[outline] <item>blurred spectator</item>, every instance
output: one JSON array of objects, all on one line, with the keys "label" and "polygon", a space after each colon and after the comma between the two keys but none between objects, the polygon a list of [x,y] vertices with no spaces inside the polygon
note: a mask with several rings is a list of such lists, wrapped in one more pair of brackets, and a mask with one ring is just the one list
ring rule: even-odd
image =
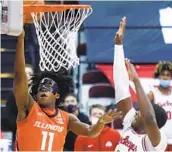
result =
[{"label": "blurred spectator", "polygon": [[[105,126],[102,132],[98,137],[94,138],[78,136],[75,143],[75,151],[114,151],[117,144],[120,139],[120,133],[118,131],[111,128],[107,126]],[[90,109],[90,118],[92,125],[96,124],[100,117],[105,114],[106,109],[101,105],[97,104],[96,105],[92,105]]]},{"label": "blurred spectator", "polygon": [[[13,143],[15,142],[16,128],[16,124],[17,112],[18,114],[15,98],[13,92],[11,92],[8,98],[7,104],[7,108],[6,106],[8,117],[7,115],[8,120],[7,120],[8,122],[8,126],[10,131],[12,131],[13,135],[13,140],[12,138]],[[30,82],[31,76],[32,76],[34,72],[33,68],[30,64],[26,64],[25,69],[25,70],[28,80],[29,91],[30,91],[31,85],[31,80]]]},{"label": "blurred spectator", "polygon": [[[64,107],[65,111],[66,111],[75,115],[81,122],[85,123],[90,124],[90,122],[88,116],[87,116],[79,111],[79,106],[78,102],[77,97],[75,94],[71,93],[67,95],[66,96],[64,99]],[[74,144],[77,137],[77,135],[70,131],[69,131],[67,135],[65,143],[64,150],[69,151],[73,151],[74,149]]]},{"label": "blurred spectator", "polygon": [[154,86],[152,87],[150,92],[148,95],[149,99],[153,102],[160,105],[166,111],[168,119],[165,125],[162,129],[165,134],[166,134],[168,146],[168,151],[172,151],[172,130],[171,132],[172,124],[172,89],[170,85],[171,84],[172,76],[172,64],[171,62],[167,62],[163,61],[165,62],[159,62],[161,63],[157,64],[154,74],[154,77],[157,79],[159,79],[159,86]]}]

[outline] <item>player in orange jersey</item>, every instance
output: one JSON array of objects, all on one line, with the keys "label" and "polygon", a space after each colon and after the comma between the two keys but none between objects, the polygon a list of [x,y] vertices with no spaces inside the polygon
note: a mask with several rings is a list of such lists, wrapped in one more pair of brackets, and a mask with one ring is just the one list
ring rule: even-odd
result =
[{"label": "player in orange jersey", "polygon": [[49,72],[44,73],[39,76],[34,77],[32,92],[33,96],[29,95],[28,92],[27,77],[25,71],[24,43],[24,31],[18,38],[17,48],[16,51],[14,73],[15,71],[14,84],[14,93],[18,110],[17,123],[17,146],[18,150],[23,151],[62,151],[66,136],[68,130],[72,130],[75,134],[84,136],[95,137],[99,135],[103,129],[104,125],[112,121],[121,117],[121,112],[112,111],[112,110],[109,111],[99,119],[98,123],[92,126],[85,124],[80,122],[76,116],[67,113],[61,110],[55,108],[56,100],[63,96],[63,94],[68,93],[70,86],[71,80],[65,76],[61,73],[54,74]]}]

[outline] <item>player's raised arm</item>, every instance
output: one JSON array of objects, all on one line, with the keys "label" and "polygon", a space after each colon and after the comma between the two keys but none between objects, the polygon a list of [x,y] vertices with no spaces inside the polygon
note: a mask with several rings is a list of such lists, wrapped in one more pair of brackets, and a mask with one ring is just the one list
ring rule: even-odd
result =
[{"label": "player's raised arm", "polygon": [[126,64],[128,68],[128,73],[130,78],[133,82],[135,86],[137,97],[138,99],[139,109],[141,113],[142,118],[144,123],[146,133],[148,136],[153,146],[157,146],[160,142],[161,138],[161,135],[157,124],[154,110],[149,99],[145,93],[142,87],[138,76],[136,71],[135,70],[134,66],[128,61],[130,60],[126,60]]},{"label": "player's raised arm", "polygon": [[104,127],[104,125],[109,123],[122,117],[122,115],[121,117],[122,112],[118,112],[115,110],[109,110],[106,114],[101,117],[97,123],[98,124],[96,124],[92,126],[89,125],[81,122],[80,121],[77,117],[71,114],[69,116],[69,126],[68,128],[77,135],[85,136],[89,137],[93,137],[93,138],[98,136],[100,134]]},{"label": "player's raised arm", "polygon": [[115,88],[115,97],[118,111],[122,111],[123,117],[125,117],[125,116],[132,107],[132,104],[130,96],[129,87],[129,79],[126,67],[124,58],[123,41],[124,36],[126,28],[126,17],[124,17],[120,23],[119,29],[116,34],[115,37],[114,57],[113,72]]},{"label": "player's raised arm", "polygon": [[18,115],[17,120],[20,121],[24,120],[27,115],[29,108],[31,108],[31,103],[30,98],[31,98],[28,93],[28,80],[25,71],[25,65],[24,48],[24,32],[22,32],[22,34],[18,37],[18,41],[17,43],[15,59],[14,64],[14,75],[15,73],[14,80],[13,89],[15,97],[18,110]]},{"label": "player's raised arm", "polygon": [[154,97],[153,92],[149,92],[147,95],[150,101],[153,102],[154,102]]}]

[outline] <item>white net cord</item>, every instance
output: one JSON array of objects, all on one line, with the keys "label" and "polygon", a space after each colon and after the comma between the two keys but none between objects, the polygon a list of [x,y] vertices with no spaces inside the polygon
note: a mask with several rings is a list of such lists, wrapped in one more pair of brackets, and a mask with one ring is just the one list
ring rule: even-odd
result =
[{"label": "white net cord", "polygon": [[79,63],[79,58],[78,58],[76,53],[77,43],[76,44],[77,37],[77,33],[81,25],[86,18],[92,13],[92,9],[91,8],[79,9],[74,9],[72,8],[67,11],[61,12],[51,12],[43,13],[45,12],[37,13],[31,13],[35,26],[39,44],[40,46],[40,62],[39,64],[41,71],[47,70],[48,71],[52,71],[52,70],[56,72],[62,67],[68,70],[69,69],[73,67],[76,67]]}]

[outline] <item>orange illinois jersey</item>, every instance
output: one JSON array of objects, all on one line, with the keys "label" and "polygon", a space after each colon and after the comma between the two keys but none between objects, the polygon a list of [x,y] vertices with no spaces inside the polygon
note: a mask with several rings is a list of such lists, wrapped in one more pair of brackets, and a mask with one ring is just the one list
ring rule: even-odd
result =
[{"label": "orange illinois jersey", "polygon": [[69,119],[69,114],[63,111],[58,109],[57,111],[58,113],[52,117],[49,117],[46,113],[42,111],[38,104],[35,102],[32,107],[26,119],[21,122],[17,122],[17,146],[16,146],[19,151],[62,151],[64,145],[67,132],[68,125]]}]

